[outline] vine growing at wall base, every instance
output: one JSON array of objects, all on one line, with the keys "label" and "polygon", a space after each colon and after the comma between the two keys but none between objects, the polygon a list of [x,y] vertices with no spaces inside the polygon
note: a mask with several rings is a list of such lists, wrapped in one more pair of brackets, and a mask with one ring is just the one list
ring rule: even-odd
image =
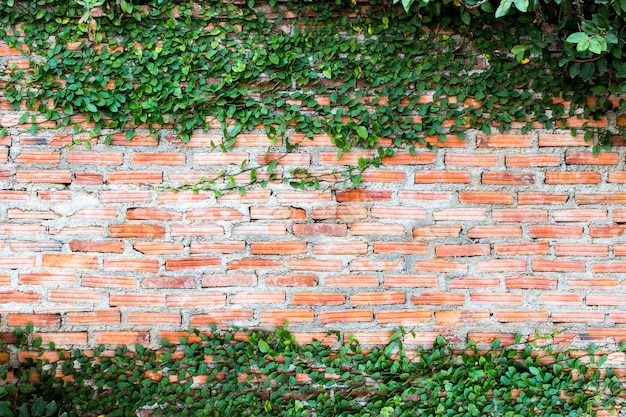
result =
[{"label": "vine growing at wall base", "polygon": [[[623,92],[612,71],[564,74],[557,61],[561,53],[553,49],[556,39],[539,30],[531,15],[514,13],[497,19],[487,12],[473,17],[469,27],[453,3],[418,9],[420,13],[406,13],[383,2],[279,2],[236,4],[227,2],[152,0],[143,2],[91,0],[76,1],[44,0],[0,4],[0,40],[22,52],[29,62],[15,55],[3,60],[0,96],[23,116],[0,130],[25,128],[35,135],[41,127],[60,129],[83,145],[109,143],[116,133],[129,139],[141,135],[158,139],[162,128],[171,128],[184,144],[203,130],[222,136],[213,146],[214,152],[225,152],[235,145],[241,132],[264,132],[283,153],[298,152],[299,137],[311,139],[327,134],[340,154],[356,147],[374,148],[374,154],[335,176],[358,186],[365,168],[381,165],[383,158],[403,149],[413,152],[421,147],[432,148],[454,135],[464,138],[468,129],[485,134],[519,128],[523,133],[534,127],[569,129],[569,122],[578,116],[591,120],[626,107],[622,101],[609,97]],[[269,180],[282,180],[298,187],[319,186],[321,177],[299,170],[283,173],[274,159],[256,165],[248,160],[240,167],[182,188],[220,190],[259,184],[257,170],[270,170]],[[583,126],[572,133],[583,134],[596,152],[610,145],[610,136],[621,132]],[[519,39],[533,41],[532,59],[519,55]],[[239,172],[246,172],[250,179],[242,186],[232,180]]]},{"label": "vine growing at wall base", "polygon": [[92,351],[64,350],[42,345],[41,338],[33,337],[33,328],[17,329],[13,345],[3,345],[3,351],[23,358],[19,365],[4,364],[0,366],[0,416],[135,416],[139,409],[150,409],[154,415],[201,416],[247,415],[252,416],[402,416],[406,415],[485,416],[594,416],[599,409],[614,409],[622,403],[623,384],[613,370],[603,365],[608,357],[593,345],[586,351],[556,350],[548,336],[547,343],[523,342],[518,335],[512,346],[502,347],[498,338],[489,345],[469,344],[466,348],[456,349],[440,336],[431,347],[410,350],[405,343],[412,335],[401,330],[393,334],[386,346],[365,348],[351,337],[347,342],[331,344],[316,340],[304,345],[297,344],[294,336],[282,327],[272,332],[238,330],[201,332],[196,329],[172,345],[166,342],[161,349],[153,350],[139,345],[108,350],[103,346]]}]

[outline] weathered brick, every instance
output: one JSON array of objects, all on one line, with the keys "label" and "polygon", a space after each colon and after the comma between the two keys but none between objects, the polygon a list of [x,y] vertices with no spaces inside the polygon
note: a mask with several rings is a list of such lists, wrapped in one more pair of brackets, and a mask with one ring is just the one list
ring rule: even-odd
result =
[{"label": "weathered brick", "polygon": [[590,145],[584,139],[583,135],[573,136],[570,134],[539,134],[539,147],[567,147],[586,146]]},{"label": "weathered brick", "polygon": [[195,327],[202,326],[208,326],[212,324],[223,326],[234,322],[249,321],[254,318],[254,314],[253,310],[247,309],[218,309],[205,312],[207,313],[196,315],[192,315],[190,321],[190,325]]},{"label": "weathered brick", "polygon": [[343,224],[319,223],[299,223],[293,225],[293,233],[301,235],[313,235],[336,236],[346,236],[348,231],[347,225]]},{"label": "weathered brick", "polygon": [[190,249],[190,254],[221,254],[240,253],[244,252],[246,246],[245,242],[230,242],[215,241],[211,242],[191,242]]},{"label": "weathered brick", "polygon": [[348,255],[367,254],[368,250],[368,245],[364,242],[339,242],[335,243],[319,243],[313,245],[313,253],[316,255]]},{"label": "weathered brick", "polygon": [[184,248],[184,244],[174,243],[150,242],[137,242],[133,244],[133,248],[137,251],[147,255],[162,254],[182,254]]},{"label": "weathered brick", "polygon": [[166,296],[162,294],[147,294],[125,293],[111,293],[109,296],[109,304],[113,307],[165,307]]},{"label": "weathered brick", "polygon": [[495,222],[524,222],[531,221],[535,222],[540,221],[547,221],[548,215],[546,211],[542,210],[519,208],[512,209],[496,209],[492,211],[492,217]]},{"label": "weathered brick", "polygon": [[538,167],[542,167],[546,166],[551,167],[560,166],[561,162],[561,158],[559,155],[547,154],[526,154],[522,155],[505,155],[505,166],[513,168]]},{"label": "weathered brick", "polygon": [[117,166],[122,165],[124,157],[123,153],[113,152],[103,152],[81,151],[67,151],[66,159],[69,164],[92,165],[98,165]]},{"label": "weathered brick", "polygon": [[166,325],[175,326],[180,325],[182,320],[180,313],[156,312],[142,312],[132,311],[128,313],[127,321],[131,325]]},{"label": "weathered brick", "polygon": [[74,254],[46,254],[48,253],[42,255],[42,266],[49,268],[61,268],[84,269],[94,269],[98,268],[98,258],[94,256]]},{"label": "weathered brick", "polygon": [[574,226],[565,226],[543,225],[530,225],[528,229],[529,236],[532,238],[542,238],[565,239],[570,239],[574,238],[577,239],[581,237],[583,232],[582,227]]},{"label": "weathered brick", "polygon": [[307,251],[307,246],[306,242],[300,241],[290,241],[286,242],[250,242],[250,252],[254,255],[269,255],[276,254],[274,255],[293,254],[305,254]]},{"label": "weathered brick", "polygon": [[563,305],[582,305],[582,298],[580,294],[574,293],[543,293],[539,295],[539,299],[542,303],[552,305],[550,304]]},{"label": "weathered brick", "polygon": [[395,206],[393,207],[372,207],[370,213],[373,218],[400,219],[410,219],[414,220],[426,218],[426,210],[420,207],[415,207]]},{"label": "weathered brick", "polygon": [[24,164],[39,164],[43,165],[52,164],[60,164],[60,152],[56,151],[22,151],[15,159],[15,163]]},{"label": "weathered brick", "polygon": [[591,268],[594,273],[622,273],[626,272],[626,261],[615,261],[609,262],[603,261],[605,262],[594,262],[591,264]]},{"label": "weathered brick", "polygon": [[76,278],[74,274],[65,273],[43,272],[36,272],[32,273],[19,273],[19,280],[20,284],[29,285],[58,286],[66,286],[71,285],[75,282]]},{"label": "weathered brick", "polygon": [[429,245],[425,243],[421,242],[374,242],[374,254],[397,254],[410,255],[429,254]]},{"label": "weathered brick", "polygon": [[545,180],[546,184],[599,184],[601,180],[601,176],[599,172],[574,171],[570,171],[564,172],[558,171],[560,172],[546,172],[546,176]]},{"label": "weathered brick", "polygon": [[142,224],[138,225],[132,224],[123,224],[121,225],[110,225],[108,229],[110,237],[119,238],[163,238],[166,230],[161,226]]},{"label": "weathered brick", "polygon": [[291,297],[291,304],[299,306],[330,305],[342,305],[346,302],[346,297],[344,294],[334,293],[306,292],[306,293],[301,292],[299,293],[294,293]]},{"label": "weathered brick", "polygon": [[8,291],[0,291],[0,304],[14,303],[27,304],[41,303],[43,297],[39,293],[31,291],[21,291],[12,290]]},{"label": "weathered brick", "polygon": [[549,289],[553,290],[557,288],[557,279],[552,277],[536,276],[513,276],[505,278],[505,282],[506,288],[517,289]]},{"label": "weathered brick", "polygon": [[107,183],[112,184],[161,184],[163,181],[163,173],[160,171],[119,171],[115,172],[107,173]]},{"label": "weathered brick", "polygon": [[324,325],[329,324],[339,323],[362,322],[368,322],[373,321],[373,310],[368,310],[355,309],[353,310],[331,311],[324,311],[319,313],[318,316],[319,322]]},{"label": "weathered brick", "polygon": [[191,289],[196,288],[195,278],[191,277],[176,277],[159,276],[153,277],[146,278],[141,281],[141,288],[150,289],[162,289],[160,288],[176,289],[180,288],[185,289]]},{"label": "weathered brick", "polygon": [[156,273],[159,269],[159,261],[150,259],[104,259],[104,271],[117,271],[140,272]]},{"label": "weathered brick", "polygon": [[[219,225],[209,224],[191,224],[187,225],[183,224],[170,224],[170,235],[174,237],[192,237],[215,236],[220,236],[224,234],[224,227]],[[272,229],[272,227],[267,227],[266,229]],[[278,227],[273,227],[275,229]]]},{"label": "weathered brick", "polygon": [[467,233],[469,238],[511,238],[522,237],[522,228],[519,226],[510,226],[475,226],[469,229]]},{"label": "weathered brick", "polygon": [[626,204],[626,193],[622,192],[616,192],[614,193],[597,193],[591,194],[577,193],[575,197],[576,203],[580,205],[601,204],[607,205],[608,204]]},{"label": "weathered brick", "polygon": [[255,223],[242,223],[234,226],[232,232],[233,234],[248,235],[283,235],[287,234],[286,223]]},{"label": "weathered brick", "polygon": [[258,269],[281,269],[283,266],[283,262],[274,260],[259,258],[242,258],[244,259],[229,261],[227,268],[228,270],[251,269],[255,270]]},{"label": "weathered brick", "polygon": [[318,284],[319,279],[316,275],[312,274],[306,274],[293,273],[289,274],[273,275],[268,275],[265,279],[265,286],[276,286],[299,287],[312,287]]},{"label": "weathered brick", "polygon": [[84,274],[81,279],[81,285],[84,287],[107,288],[117,288],[134,289],[136,286],[136,281],[134,277],[130,276],[99,275]]},{"label": "weathered brick", "polygon": [[48,301],[62,303],[99,304],[102,300],[102,294],[96,291],[78,290],[59,290],[51,289],[48,293]]},{"label": "weathered brick", "polygon": [[455,237],[460,235],[461,230],[461,226],[457,225],[451,225],[449,226],[430,226],[415,228],[412,231],[412,235],[414,239],[433,239],[445,237]]},{"label": "weathered brick", "polygon": [[608,245],[592,244],[584,244],[562,243],[557,243],[555,246],[555,254],[558,256],[608,256]]},{"label": "weathered brick", "polygon": [[427,309],[408,309],[404,310],[384,310],[376,312],[375,315],[376,321],[381,324],[393,324],[406,325],[429,322],[431,319],[431,311]]},{"label": "weathered brick", "polygon": [[146,331],[96,331],[94,334],[94,343],[98,345],[100,344],[111,345],[130,345],[137,344],[148,345],[150,342],[150,333]]},{"label": "weathered brick", "polygon": [[593,277],[591,278],[576,278],[568,279],[567,283],[570,289],[577,289],[581,290],[590,289],[602,289],[611,290],[617,288],[617,278],[609,277]]},{"label": "weathered brick", "polygon": [[132,153],[130,157],[131,163],[137,165],[159,165],[178,166],[186,164],[186,155],[181,153],[166,153],[162,152],[148,153],[144,153],[139,152],[135,153]]},{"label": "weathered brick", "polygon": [[310,309],[284,309],[280,310],[267,310],[260,312],[259,317],[260,323],[275,326],[283,326],[287,321],[291,324],[296,323],[312,323],[314,320],[314,312]]},{"label": "weathered brick", "polygon": [[493,314],[496,321],[505,323],[516,322],[520,322],[535,321],[544,322],[548,321],[548,312],[545,310],[496,310]]},{"label": "weathered brick", "polygon": [[447,261],[440,259],[429,261],[419,261],[415,262],[414,267],[414,271],[435,272],[467,272],[468,268],[467,264],[457,262]]},{"label": "weathered brick", "polygon": [[81,312],[68,312],[66,315],[66,322],[70,325],[104,325],[102,324],[112,325],[121,323],[121,314],[119,310],[115,309],[108,309],[104,310],[101,310]]},{"label": "weathered brick", "polygon": [[31,322],[34,326],[43,327],[59,327],[61,323],[60,315],[56,314],[30,314],[10,313],[8,317],[7,325],[12,327],[21,326],[26,326]]},{"label": "weathered brick", "polygon": [[605,318],[605,312],[586,310],[570,310],[566,311],[552,311],[550,316],[553,323],[581,323],[600,322],[604,322]]},{"label": "weathered brick", "polygon": [[439,170],[434,171],[420,171],[415,173],[414,178],[414,182],[417,184],[426,184],[449,183],[467,184],[471,182],[470,173],[469,171],[440,170]]},{"label": "weathered brick", "polygon": [[404,304],[406,300],[405,292],[401,291],[387,291],[383,292],[366,292],[356,293],[350,296],[349,301],[351,305],[368,305],[391,304]]},{"label": "weathered brick", "polygon": [[[62,243],[59,241],[52,240],[48,241],[9,241],[9,248],[11,252],[61,252],[62,248]],[[4,242],[0,241],[0,246],[3,246]]]},{"label": "weathered brick", "polygon": [[99,201],[102,203],[146,203],[151,201],[151,196],[149,191],[101,191],[99,194]]},{"label": "weathered brick", "polygon": [[612,152],[603,152],[596,155],[590,152],[567,152],[565,160],[566,164],[583,165],[616,165],[618,162],[618,153]]},{"label": "weathered brick", "polygon": [[290,204],[295,203],[301,204],[304,203],[328,203],[332,201],[332,193],[328,190],[323,191],[315,191],[307,192],[303,191],[289,192],[276,192],[276,200],[280,203]]},{"label": "weathered brick", "polygon": [[365,271],[399,271],[404,269],[404,259],[393,260],[381,259],[359,258],[352,261],[349,264],[350,271],[362,272]]},{"label": "weathered brick", "polygon": [[433,212],[433,219],[439,221],[479,221],[486,220],[487,213],[486,209],[482,208],[449,208],[441,210]]},{"label": "weathered brick", "polygon": [[482,183],[485,184],[508,185],[533,185],[535,182],[535,175],[531,173],[523,173],[501,172],[486,172],[482,174]]},{"label": "weathered brick", "polygon": [[526,271],[527,263],[525,259],[494,259],[486,261],[478,262],[475,265],[475,270],[478,272],[488,273],[497,272]]},{"label": "weathered brick", "polygon": [[527,148],[532,146],[533,139],[531,135],[496,134],[491,135],[478,135],[476,139],[476,144],[478,148],[508,148],[512,147],[517,148]]},{"label": "weathered brick", "polygon": [[88,240],[74,240],[70,242],[70,250],[73,252],[88,252],[111,253],[123,253],[124,249],[124,244],[122,241],[110,240],[102,240],[98,241]]},{"label": "weathered brick", "polygon": [[493,167],[498,165],[498,156],[489,154],[470,154],[466,153],[460,154],[453,154],[449,153],[445,155],[445,164],[449,166],[479,167]]},{"label": "weathered brick", "polygon": [[219,220],[223,221],[230,220],[239,220],[243,217],[241,213],[235,209],[223,207],[224,208],[210,208],[204,209],[190,210],[186,212],[186,216],[187,220],[194,221],[215,221]]},{"label": "weathered brick", "polygon": [[423,305],[437,305],[435,306],[444,305],[463,305],[465,302],[465,296],[463,293],[445,292],[425,292],[415,296],[411,296],[410,299],[411,303],[418,306]]},{"label": "weathered brick", "polygon": [[482,256],[489,255],[491,250],[490,245],[486,244],[474,244],[472,245],[442,245],[436,246],[435,250],[435,254],[439,257],[459,257],[478,256]]},{"label": "weathered brick", "polygon": [[385,223],[370,222],[366,223],[362,222],[352,223],[350,226],[350,231],[353,236],[366,236],[364,235],[382,236],[387,235],[404,236],[406,233],[404,226],[395,224]]},{"label": "weathered brick", "polygon": [[[291,207],[279,206],[281,207],[250,207],[250,220],[302,220],[306,219],[306,212],[302,209]],[[225,213],[220,213],[218,218],[209,219],[209,218],[197,220],[236,220],[241,218],[241,213],[237,219],[236,211],[232,209],[225,209],[213,209],[216,210],[230,210],[234,212],[225,212],[229,214],[225,217]],[[189,212],[187,216],[189,219]]]},{"label": "weathered brick", "polygon": [[540,241],[538,242],[516,242],[508,243],[494,244],[494,253],[497,255],[536,255],[547,254],[550,246],[548,242],[544,241]]},{"label": "weathered brick", "polygon": [[400,203],[417,202],[423,203],[428,202],[430,203],[435,202],[450,202],[452,199],[452,193],[445,191],[400,191],[398,194]]},{"label": "weathered brick", "polygon": [[560,259],[556,260],[544,259],[535,259],[531,261],[532,265],[532,270],[542,272],[585,272],[586,267],[584,262],[580,261],[572,260],[566,260]]},{"label": "weathered brick", "polygon": [[15,181],[20,182],[44,183],[63,184],[68,184],[72,182],[72,172],[68,170],[18,170],[15,174]]},{"label": "weathered brick", "polygon": [[454,289],[464,288],[465,289],[493,288],[498,288],[500,283],[498,278],[488,277],[464,277],[462,278],[457,278],[450,280],[449,284],[449,288]]},{"label": "weathered brick", "polygon": [[506,293],[494,293],[488,292],[482,293],[470,293],[470,300],[474,302],[481,303],[486,303],[498,305],[500,304],[521,305],[523,300],[522,294]]},{"label": "weathered brick", "polygon": [[375,287],[379,286],[379,278],[375,275],[359,275],[353,274],[351,275],[347,275],[331,277],[326,278],[324,282],[326,287],[354,288],[367,287]]},{"label": "weathered brick", "polygon": [[197,308],[217,306],[222,306],[226,304],[226,295],[224,294],[212,292],[211,293],[203,292],[197,292],[195,293],[173,294],[167,295],[166,301],[168,307],[177,308]]},{"label": "weathered brick", "polygon": [[165,267],[166,271],[177,271],[191,269],[195,269],[216,268],[221,266],[221,261],[219,258],[211,257],[191,257],[187,258],[170,258],[166,259],[165,263]]},{"label": "weathered brick", "polygon": [[569,209],[567,210],[555,210],[553,213],[554,220],[558,222],[582,222],[598,220],[605,220],[607,217],[608,211],[604,209]]},{"label": "weathered brick", "polygon": [[290,268],[294,271],[318,271],[322,272],[329,271],[336,271],[341,270],[342,266],[342,261],[340,260],[314,259],[316,258],[306,258],[296,259],[294,258],[289,261]]}]

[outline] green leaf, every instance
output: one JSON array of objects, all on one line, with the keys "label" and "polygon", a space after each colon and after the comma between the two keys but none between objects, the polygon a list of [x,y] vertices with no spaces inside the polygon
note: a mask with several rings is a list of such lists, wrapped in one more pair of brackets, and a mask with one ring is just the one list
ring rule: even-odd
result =
[{"label": "green leaf", "polygon": [[590,38],[589,37],[586,33],[582,32],[576,32],[571,34],[566,38],[566,42],[573,43],[579,43],[583,41],[583,40],[587,40]]},{"label": "green leaf", "polygon": [[355,130],[359,137],[363,139],[366,139],[368,136],[368,131],[366,127],[362,126],[357,126]]},{"label": "green leaf", "polygon": [[496,10],[495,15],[496,19],[504,16],[509,12],[513,5],[513,0],[502,0],[500,4]]},{"label": "green leaf", "polygon": [[135,135],[135,130],[133,129],[131,129],[127,131],[125,137],[127,141],[130,141]]},{"label": "green leaf", "polygon": [[259,340],[258,345],[257,343],[259,350],[263,353],[268,353],[270,350],[268,343],[263,340]]}]

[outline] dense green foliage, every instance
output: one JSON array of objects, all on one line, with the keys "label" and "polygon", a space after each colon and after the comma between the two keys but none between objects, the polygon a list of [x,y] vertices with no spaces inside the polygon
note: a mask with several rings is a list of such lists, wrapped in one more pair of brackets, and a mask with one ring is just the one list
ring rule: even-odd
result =
[{"label": "dense green foliage", "polygon": [[[401,147],[411,150],[421,146],[432,147],[450,135],[463,136],[468,128],[487,133],[514,127],[526,132],[534,122],[548,128],[567,128],[567,118],[576,115],[592,118],[614,108],[607,96],[623,92],[621,61],[622,36],[611,28],[606,34],[607,52],[586,62],[582,62],[596,52],[591,37],[586,51],[572,53],[575,43],[559,44],[560,37],[574,35],[574,20],[553,33],[531,13],[510,13],[496,20],[488,3],[437,1],[415,3],[407,14],[387,3],[315,2],[280,2],[236,4],[208,1],[147,0],[140,2],[104,0],[27,0],[0,3],[0,40],[29,52],[31,70],[9,64],[0,80],[0,93],[18,110],[28,110],[19,122],[32,124],[31,133],[38,132],[39,114],[70,134],[85,132],[109,142],[113,134],[121,132],[131,139],[137,131],[157,135],[163,126],[171,126],[185,143],[195,131],[206,130],[223,133],[223,143],[215,143],[215,151],[228,151],[240,132],[262,129],[288,152],[298,151],[291,137],[298,133],[310,138],[326,133],[341,152],[360,146],[377,148],[376,155],[347,170],[343,177],[358,185],[362,171]],[[609,145],[610,132],[601,129],[583,129],[586,140],[595,141],[594,152]],[[317,185],[317,180],[297,171],[283,177],[294,186]],[[598,20],[606,8],[584,5],[583,12]],[[258,183],[254,164],[245,164],[252,184]],[[208,180],[194,188],[214,189],[219,194],[219,186]],[[223,172],[225,188],[235,188],[230,172]],[[572,15],[544,10],[543,17]],[[599,98],[591,104],[584,101],[590,94]],[[607,17],[613,25],[621,14]],[[272,171],[278,162],[271,162],[265,167]],[[95,125],[86,129],[85,120]]]},{"label": "dense green foliage", "polygon": [[[192,332],[176,345],[153,350],[137,345],[132,351],[123,346],[112,352],[101,347],[87,354],[78,350],[70,352],[41,346],[41,339],[32,340],[32,327],[26,331],[18,330],[16,343],[7,350],[14,353],[31,351],[30,358],[16,367],[4,364],[0,368],[0,378],[4,380],[13,373],[16,379],[0,386],[0,416],[135,416],[138,409],[148,407],[155,410],[155,415],[173,416],[417,416],[588,416],[621,403],[622,384],[612,370],[600,368],[608,356],[597,354],[594,345],[587,352],[553,351],[551,344],[540,346],[530,343],[501,348],[498,339],[482,351],[472,344],[463,350],[456,350],[440,336],[431,348],[408,351],[402,341],[411,335],[398,332],[392,336],[387,346],[365,350],[355,339],[333,347],[316,341],[303,346],[296,344],[294,336],[282,328],[272,333],[232,331]],[[51,363],[36,356],[55,353],[59,360]]]}]

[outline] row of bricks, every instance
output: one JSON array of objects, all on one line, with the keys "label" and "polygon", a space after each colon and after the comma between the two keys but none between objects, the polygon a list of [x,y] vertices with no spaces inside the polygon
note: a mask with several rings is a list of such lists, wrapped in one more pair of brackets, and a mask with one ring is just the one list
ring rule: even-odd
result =
[{"label": "row of bricks", "polygon": [[[609,256],[611,249],[614,256],[626,256],[626,244],[551,243],[547,241],[520,241],[490,244],[486,243],[454,245],[436,244],[421,242],[373,242],[373,246],[366,242],[352,241],[337,241],[330,243],[310,243],[293,240],[294,241],[252,242],[237,241],[215,242],[192,242],[188,245],[181,243],[147,242],[135,242],[132,246],[135,251],[148,255],[162,255],[183,254],[189,246],[189,253],[193,255],[208,254],[224,254],[249,253],[253,255],[305,255],[311,252],[315,255],[364,255],[369,254],[429,255],[433,246],[436,257],[459,257],[531,255],[581,256],[604,257]],[[72,240],[69,244],[69,249],[74,252],[121,254],[125,252],[125,243],[120,240]],[[92,257],[45,254],[42,259],[42,267],[86,268],[91,269],[98,264],[98,258]],[[8,241],[9,252],[62,252],[63,242],[52,240],[40,241]],[[165,260],[166,270],[177,270],[221,266],[217,258],[186,257],[188,258],[169,258]],[[0,240],[0,249],[5,242]]]},{"label": "row of bricks", "polygon": [[[440,306],[447,305],[462,306],[466,304],[513,305],[522,306],[529,303],[542,305],[599,306],[623,306],[626,302],[626,295],[610,293],[591,293],[586,295],[575,292],[544,292],[534,293],[490,292],[456,292],[452,291],[440,292],[418,292],[412,296],[412,292],[400,291],[358,292],[348,295],[342,293],[316,292],[297,292],[287,295],[286,291],[270,291],[264,290],[240,291],[229,294],[215,291],[190,292],[178,292],[174,294],[156,293],[145,294],[137,293],[114,293],[104,294],[99,291],[75,289],[49,289],[46,297],[35,291],[20,291],[16,290],[0,291],[0,304],[23,304],[40,305],[41,302],[74,304],[73,309],[89,309],[95,305],[104,304],[108,307],[149,308],[203,308],[228,305],[267,305],[267,304],[303,307],[319,306],[350,306],[404,305],[408,301],[415,306]],[[320,318],[337,313],[332,311],[319,312]],[[356,314],[362,314],[357,310],[352,310]],[[348,311],[347,315],[353,314]]]},{"label": "row of bricks", "polygon": [[450,273],[466,273],[471,271],[482,273],[527,272],[528,268],[534,272],[562,272],[581,273],[586,272],[589,266],[592,273],[626,273],[626,261],[620,260],[587,263],[583,260],[558,258],[554,259],[542,258],[536,259],[500,258],[473,262],[465,259],[461,262],[446,259],[418,260],[411,264],[403,259],[372,259],[368,257],[361,257],[345,262],[339,259],[297,258],[281,259],[258,257],[249,257],[224,261],[218,257],[201,257],[169,258],[162,262],[156,259],[120,258],[104,258],[101,263],[99,257],[79,254],[43,254],[39,262],[37,256],[0,256],[0,269],[33,269],[39,264],[45,268],[101,270],[111,272],[158,273],[162,268],[166,271],[188,271],[212,269],[214,271],[225,269],[229,271],[252,270],[259,271],[280,271],[286,268],[292,271],[340,272],[347,267],[352,272],[383,271],[406,271]]},{"label": "row of bricks", "polygon": [[[254,273],[234,273],[226,274],[214,273],[198,276],[157,276],[142,278],[134,276],[115,275],[81,274],[77,281],[77,275],[69,272],[47,272],[29,272],[19,273],[16,282],[20,285],[52,287],[72,287],[79,285],[82,290],[92,288],[134,290],[138,288],[145,289],[185,289],[235,287],[296,287],[303,288],[320,286],[330,288],[377,288],[381,286],[388,288],[434,288],[439,286],[439,279],[437,275],[398,275],[388,274],[379,279],[378,275],[360,274],[321,277],[311,273],[291,273],[258,275]],[[618,278],[609,276],[595,276],[591,278],[578,276],[568,277],[559,284],[557,277],[551,276],[517,275],[500,278],[491,276],[450,278],[445,282],[448,289],[508,289],[554,290],[558,288],[562,290],[614,290],[618,288]],[[0,279],[0,291],[5,287],[11,287],[13,279],[9,274],[1,274]]]},{"label": "row of bricks", "polygon": [[[411,309],[389,310],[352,309],[348,310],[315,312],[311,309],[300,309],[290,308],[278,310],[266,310],[258,313],[259,319],[254,318],[254,310],[233,308],[211,310],[201,314],[190,314],[189,325],[193,327],[203,327],[213,325],[226,325],[230,323],[239,323],[280,326],[287,321],[291,324],[313,323],[317,320],[321,325],[367,322],[375,321],[379,324],[408,325],[430,324],[450,328],[466,325],[480,324],[540,322],[545,323],[604,323],[606,319],[612,324],[626,324],[626,311],[614,311],[607,313],[595,310],[568,310],[550,311],[543,309],[517,310],[446,310]],[[132,326],[139,325],[181,326],[185,320],[179,312],[162,312],[130,311],[123,313],[115,309],[106,310],[66,312],[63,322],[68,326],[99,325],[115,326],[125,323]],[[62,322],[61,315],[40,313],[8,313],[4,323],[10,327],[23,326],[31,323],[39,327],[60,327]]]}]

